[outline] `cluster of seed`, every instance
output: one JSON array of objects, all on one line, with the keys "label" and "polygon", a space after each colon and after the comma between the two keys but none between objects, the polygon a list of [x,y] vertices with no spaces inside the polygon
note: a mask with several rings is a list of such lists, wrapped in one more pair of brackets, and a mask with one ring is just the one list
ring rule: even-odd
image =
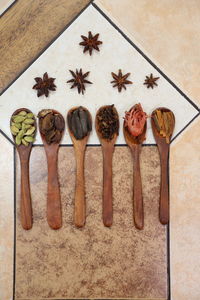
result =
[{"label": "cluster of seed", "polygon": [[33,113],[24,111],[20,111],[19,113],[13,116],[12,115],[12,120],[10,128],[11,130],[12,135],[15,136],[15,141],[18,146],[22,144],[25,146],[28,146],[29,144],[34,142],[34,138],[35,132],[36,129],[34,125],[35,121]]}]

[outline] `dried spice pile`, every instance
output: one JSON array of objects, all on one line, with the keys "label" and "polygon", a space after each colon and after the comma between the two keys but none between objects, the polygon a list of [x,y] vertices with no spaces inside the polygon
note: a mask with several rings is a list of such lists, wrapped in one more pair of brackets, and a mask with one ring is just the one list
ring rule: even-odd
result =
[{"label": "dried spice pile", "polygon": [[141,105],[140,103],[133,106],[130,111],[125,113],[124,124],[124,125],[128,130],[131,135],[136,137],[140,135],[143,132],[147,117],[147,115],[143,110]]},{"label": "dried spice pile", "polygon": [[65,127],[65,123],[63,117],[59,114],[53,111],[54,110],[45,109],[41,111],[40,111],[38,115],[39,121],[39,125],[41,134],[43,135],[48,145],[49,144],[56,143],[60,142],[62,135],[62,133]]},{"label": "dried spice pile", "polygon": [[170,111],[165,111],[160,109],[156,109],[152,116],[154,122],[159,134],[163,137],[166,138],[166,142],[168,143],[170,142],[170,138],[173,132],[175,122],[173,113]]},{"label": "dried spice pile", "polygon": [[101,108],[96,116],[98,125],[98,130],[102,137],[103,138],[109,140],[111,140],[114,136],[116,133],[118,136],[119,132],[119,121],[118,114],[113,104],[109,106],[106,106]]},{"label": "dried spice pile", "polygon": [[36,129],[34,125],[35,121],[33,113],[29,112],[27,112],[23,110],[24,111],[21,111],[17,114],[13,116],[12,117],[11,125],[10,127],[12,135],[15,136],[15,142],[17,146],[21,145],[22,143],[24,146],[28,146],[29,144],[34,142],[34,138],[35,132]]},{"label": "dried spice pile", "polygon": [[91,118],[88,111],[81,106],[69,113],[67,118],[68,124],[70,130],[73,134],[77,140],[83,139],[86,135],[87,136],[92,129],[92,125]]}]

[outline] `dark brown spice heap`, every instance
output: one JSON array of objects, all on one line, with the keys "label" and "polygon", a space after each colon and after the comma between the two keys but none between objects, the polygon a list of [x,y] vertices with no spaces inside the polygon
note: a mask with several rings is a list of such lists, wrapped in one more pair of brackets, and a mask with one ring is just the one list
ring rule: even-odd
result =
[{"label": "dark brown spice heap", "polygon": [[56,143],[60,142],[62,135],[63,129],[64,131],[65,123],[63,117],[58,113],[57,113],[52,110],[45,109],[41,111],[40,111],[38,115],[39,121],[39,126],[41,134],[43,135],[48,145],[49,144]]},{"label": "dark brown spice heap", "polygon": [[124,75],[122,75],[122,73],[121,68],[118,72],[118,75],[112,72],[111,74],[114,80],[110,82],[115,84],[112,86],[114,87],[118,86],[118,90],[120,93],[123,87],[126,91],[126,86],[124,85],[128,84],[132,84],[132,82],[128,80],[127,79],[131,73],[128,73]]},{"label": "dark brown spice heap", "polygon": [[171,111],[167,111],[159,109],[156,109],[152,116],[155,125],[157,129],[159,134],[166,139],[166,143],[170,144],[170,138],[173,132],[174,126],[175,121],[173,113]]},{"label": "dark brown spice heap", "polygon": [[55,91],[56,89],[56,85],[54,83],[55,78],[52,78],[48,77],[48,75],[46,71],[43,76],[43,78],[38,77],[34,78],[36,82],[36,84],[32,88],[37,90],[37,96],[39,97],[43,95],[45,95],[47,98],[49,94],[49,91]]},{"label": "dark brown spice heap", "polygon": [[99,51],[99,47],[98,47],[101,43],[102,45],[102,41],[98,41],[99,33],[97,33],[97,34],[93,36],[90,30],[88,33],[88,37],[81,35],[81,36],[83,40],[83,42],[80,42],[79,45],[84,46],[84,50],[83,51],[84,53],[88,51],[89,51],[89,54],[92,55],[93,48],[94,49],[96,50]]},{"label": "dark brown spice heap", "polygon": [[102,138],[110,140],[114,137],[114,134],[119,134],[119,120],[118,115],[114,106],[115,105],[109,105],[111,106],[102,107],[99,111],[97,115],[98,130],[99,132],[102,136]]},{"label": "dark brown spice heap", "polygon": [[67,81],[67,83],[73,83],[71,87],[71,89],[75,87],[77,87],[79,95],[82,91],[82,94],[84,94],[85,88],[85,83],[91,84],[93,83],[85,79],[89,74],[91,72],[82,73],[82,69],[81,68],[79,72],[76,68],[76,73],[71,70],[69,70],[72,75],[74,78],[70,80]]},{"label": "dark brown spice heap", "polygon": [[79,140],[82,139],[89,134],[89,133],[92,129],[92,124],[90,116],[88,111],[81,106],[69,113],[67,119],[69,128],[75,137],[75,138]]},{"label": "dark brown spice heap", "polygon": [[150,86],[153,90],[154,86],[155,86],[159,85],[155,82],[161,77],[153,77],[153,75],[151,72],[150,76],[146,76],[145,82],[142,84],[147,85],[147,88],[150,88]]}]

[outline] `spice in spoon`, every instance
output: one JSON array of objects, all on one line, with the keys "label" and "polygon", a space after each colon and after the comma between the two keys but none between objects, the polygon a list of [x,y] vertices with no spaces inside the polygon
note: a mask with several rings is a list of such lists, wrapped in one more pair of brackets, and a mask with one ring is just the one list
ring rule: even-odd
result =
[{"label": "spice in spoon", "polygon": [[64,131],[65,123],[63,117],[58,113],[52,110],[48,109],[43,109],[45,110],[40,111],[38,115],[39,121],[39,125],[41,134],[43,135],[48,145],[49,144],[56,143],[60,142],[62,135],[63,129]]},{"label": "spice in spoon", "polygon": [[158,132],[162,137],[166,138],[166,143],[170,144],[170,138],[173,132],[174,126],[174,116],[172,112],[170,111],[160,109],[156,109],[153,114],[152,117],[155,125]]},{"label": "spice in spoon", "polygon": [[139,136],[143,132],[147,117],[147,115],[143,110],[141,105],[140,103],[133,106],[130,111],[126,112],[125,111],[124,125],[128,130],[131,135],[135,137]]},{"label": "spice in spoon", "polygon": [[79,140],[83,139],[86,135],[87,136],[92,129],[92,125],[91,118],[88,111],[84,108],[81,106],[77,108],[68,113],[67,122],[68,120],[68,125],[70,130],[73,134],[76,139]]},{"label": "spice in spoon", "polygon": [[100,109],[96,117],[97,118],[98,130],[102,137],[103,138],[111,141],[115,134],[119,135],[119,121],[118,114],[114,105],[111,105],[105,106],[101,108]]},{"label": "spice in spoon", "polygon": [[15,142],[17,146],[21,145],[22,144],[25,146],[29,146],[29,144],[34,142],[35,131],[36,129],[34,125],[35,121],[33,113],[23,110],[18,113],[12,116],[12,120],[11,122],[10,129],[12,134],[15,138]]}]

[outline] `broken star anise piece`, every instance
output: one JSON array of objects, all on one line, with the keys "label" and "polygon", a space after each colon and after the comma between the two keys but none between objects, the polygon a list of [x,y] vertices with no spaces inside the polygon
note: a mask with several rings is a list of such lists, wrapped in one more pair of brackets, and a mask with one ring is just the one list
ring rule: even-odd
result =
[{"label": "broken star anise piece", "polygon": [[124,75],[122,75],[122,73],[121,68],[118,72],[118,75],[112,72],[111,74],[114,80],[110,82],[115,84],[112,86],[114,87],[118,87],[118,90],[120,93],[123,87],[126,91],[126,86],[124,85],[128,84],[132,84],[132,82],[126,79],[129,77],[130,73],[128,73]]},{"label": "broken star anise piece", "polygon": [[85,79],[89,74],[90,72],[83,73],[81,68],[79,72],[76,68],[76,72],[74,72],[71,70],[69,70],[73,77],[73,79],[67,81],[67,83],[73,83],[71,87],[71,89],[75,87],[77,87],[79,95],[82,91],[82,94],[84,94],[85,88],[85,83],[91,84],[93,83]]},{"label": "broken star anise piece", "polygon": [[146,76],[146,78],[143,84],[148,86],[146,87],[148,88],[152,88],[153,90],[154,86],[155,86],[159,85],[155,82],[161,77],[153,77],[153,75],[151,72],[150,76]]},{"label": "broken star anise piece", "polygon": [[36,82],[36,84],[32,88],[37,90],[37,96],[39,97],[43,95],[45,95],[47,98],[49,94],[49,91],[55,91],[56,89],[56,85],[54,83],[55,78],[48,77],[48,75],[46,71],[43,76],[43,78],[39,77],[34,78]]},{"label": "broken star anise piece", "polygon": [[97,34],[93,36],[91,32],[90,30],[88,33],[88,37],[81,35],[81,37],[83,40],[83,42],[80,42],[79,45],[84,46],[83,53],[87,52],[88,50],[90,55],[92,55],[93,48],[94,49],[96,50],[99,51],[99,47],[98,47],[101,43],[102,45],[102,41],[100,41],[98,40],[99,34],[98,32]]}]

